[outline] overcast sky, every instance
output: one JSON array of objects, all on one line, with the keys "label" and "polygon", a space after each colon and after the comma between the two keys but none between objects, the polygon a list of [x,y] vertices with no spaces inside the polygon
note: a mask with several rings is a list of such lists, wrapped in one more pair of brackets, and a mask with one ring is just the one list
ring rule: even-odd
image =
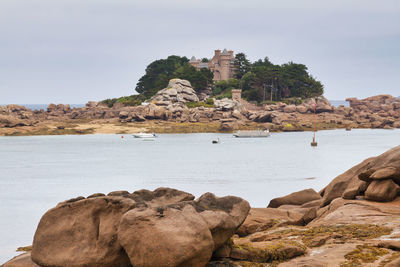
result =
[{"label": "overcast sky", "polygon": [[136,83],[143,74],[147,65],[153,61],[173,54],[183,56],[212,57],[214,49],[231,49],[237,52],[244,52],[252,62],[267,55],[274,64],[281,64],[290,61],[307,65],[311,74],[325,85],[325,95],[328,99],[337,100],[355,96],[361,98],[378,94],[400,95],[400,0],[394,0],[278,0],[157,0],[107,0],[0,0],[0,104],[17,103],[84,103],[90,100],[99,100],[133,94]]}]

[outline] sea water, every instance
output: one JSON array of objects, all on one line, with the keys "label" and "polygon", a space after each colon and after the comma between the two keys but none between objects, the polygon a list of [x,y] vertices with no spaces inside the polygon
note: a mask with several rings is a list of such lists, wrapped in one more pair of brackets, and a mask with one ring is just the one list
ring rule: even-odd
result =
[{"label": "sea water", "polygon": [[[14,256],[16,247],[31,245],[36,227],[42,215],[61,201],[78,196],[86,196],[98,192],[106,193],[116,190],[136,191],[143,188],[153,190],[159,187],[172,187],[192,193],[197,197],[206,192],[212,192],[218,196],[232,195],[239,196],[249,201],[252,207],[266,207],[272,198],[285,195],[302,189],[313,188],[318,191],[328,184],[332,179],[366,158],[378,155],[395,146],[400,144],[400,130],[332,130],[317,132],[318,147],[311,147],[312,132],[273,133],[269,138],[253,138],[245,139],[235,138],[230,134],[162,134],[153,141],[144,141],[128,135],[105,135],[59,136],[0,137],[0,264]],[[212,140],[220,138],[220,144],[212,144]]]}]

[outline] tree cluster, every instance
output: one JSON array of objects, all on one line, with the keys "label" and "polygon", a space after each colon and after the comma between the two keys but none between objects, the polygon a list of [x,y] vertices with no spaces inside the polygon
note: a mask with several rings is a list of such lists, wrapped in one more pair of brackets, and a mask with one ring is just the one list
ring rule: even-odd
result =
[{"label": "tree cluster", "polygon": [[[212,85],[213,91],[213,95],[218,98],[231,96],[230,90],[239,88],[242,89],[242,97],[250,101],[263,102],[269,100],[277,101],[287,98],[308,98],[318,96],[323,94],[323,85],[308,73],[308,68],[304,65],[291,62],[280,65],[273,64],[268,58],[260,59],[252,63],[249,61],[244,53],[237,53],[235,59],[235,77],[226,81],[220,81],[213,83],[213,73],[208,69],[204,68],[197,71],[194,67],[190,65],[188,58],[172,55],[167,58],[154,61],[147,66],[145,73],[139,80],[136,86],[136,90],[141,96],[141,98],[148,99],[159,91],[167,86],[170,79],[177,78],[188,80],[197,92],[199,92],[207,87]],[[136,104],[140,99],[131,97],[128,99],[122,99]],[[201,62],[207,62],[208,58],[203,58]]]},{"label": "tree cluster", "polygon": [[202,69],[198,71],[188,63],[190,61],[185,57],[173,56],[168,57],[167,59],[156,60],[147,66],[145,75],[142,76],[136,86],[136,91],[141,94],[147,97],[147,98],[152,96],[162,89],[166,88],[170,79],[177,78],[188,80],[196,91],[198,92],[203,89],[212,84],[213,74],[209,69]]},{"label": "tree cluster", "polygon": [[244,53],[238,53],[235,58],[235,77],[239,82],[239,86],[242,90],[242,97],[248,100],[253,101],[262,102],[268,100],[279,100],[291,97],[308,98],[318,96],[323,94],[323,84],[310,75],[306,66],[302,64],[298,64],[291,62],[280,65],[276,65],[270,62],[268,58],[261,59],[253,63],[249,61]]}]

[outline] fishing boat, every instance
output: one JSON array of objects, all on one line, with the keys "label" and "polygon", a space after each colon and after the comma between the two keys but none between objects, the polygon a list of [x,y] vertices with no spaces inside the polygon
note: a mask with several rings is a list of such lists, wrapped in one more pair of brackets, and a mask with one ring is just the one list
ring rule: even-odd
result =
[{"label": "fishing boat", "polygon": [[243,138],[250,138],[269,137],[270,135],[270,134],[269,130],[249,130],[241,131],[239,130],[233,134],[234,137]]},{"label": "fishing boat", "polygon": [[135,138],[153,138],[158,137],[153,133],[147,133],[139,132],[141,133],[133,134],[134,139]]}]

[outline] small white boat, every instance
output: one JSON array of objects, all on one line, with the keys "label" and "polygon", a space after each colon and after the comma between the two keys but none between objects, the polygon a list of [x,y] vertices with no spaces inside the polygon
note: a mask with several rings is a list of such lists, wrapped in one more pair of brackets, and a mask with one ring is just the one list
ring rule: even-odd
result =
[{"label": "small white boat", "polygon": [[139,132],[141,133],[133,134],[133,137],[138,138],[153,138],[158,137],[153,133],[147,133]]},{"label": "small white boat", "polygon": [[269,137],[270,135],[269,130],[249,130],[241,131],[239,130],[233,134],[234,137],[243,138],[250,138],[265,137]]},{"label": "small white boat", "polygon": [[220,139],[218,137],[216,140],[212,140],[212,144],[216,144],[220,143]]}]

